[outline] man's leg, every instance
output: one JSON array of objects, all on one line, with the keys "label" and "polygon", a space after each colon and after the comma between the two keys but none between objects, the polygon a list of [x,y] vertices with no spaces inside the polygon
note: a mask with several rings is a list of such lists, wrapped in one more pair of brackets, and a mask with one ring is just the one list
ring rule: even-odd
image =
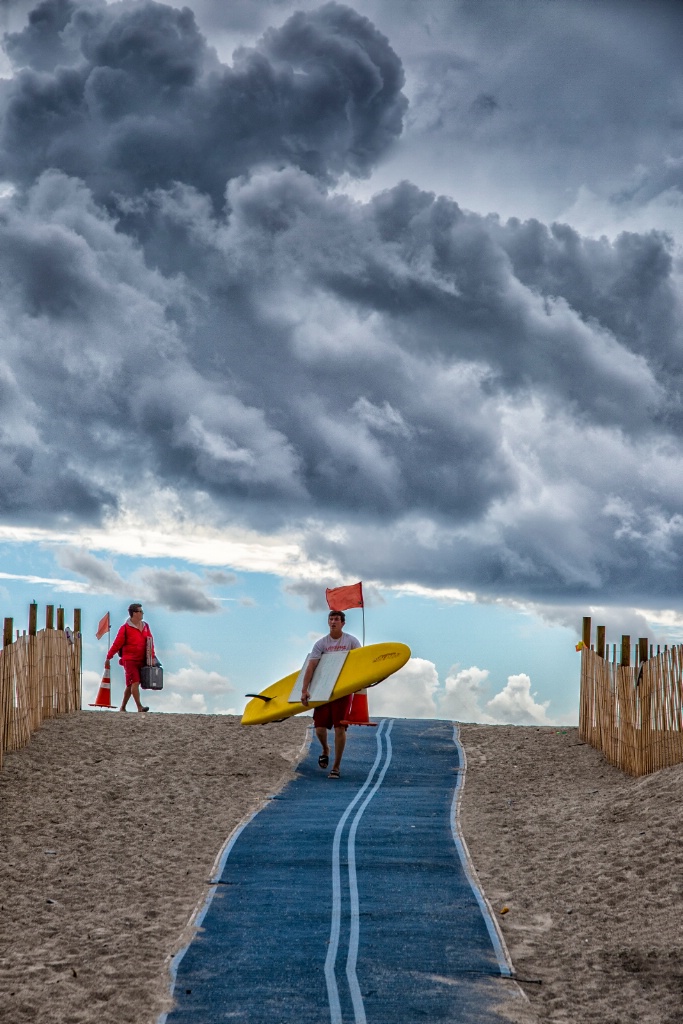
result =
[{"label": "man's leg", "polygon": [[316,727],[315,731],[317,737],[321,744],[323,755],[330,757],[329,756],[328,731],[326,727]]},{"label": "man's leg", "polygon": [[120,709],[120,711],[126,711],[126,706],[131,695],[131,687],[126,685],[122,702]]},{"label": "man's leg", "polygon": [[339,771],[346,741],[346,728],[343,726],[335,726],[335,755],[332,770],[336,770]]}]

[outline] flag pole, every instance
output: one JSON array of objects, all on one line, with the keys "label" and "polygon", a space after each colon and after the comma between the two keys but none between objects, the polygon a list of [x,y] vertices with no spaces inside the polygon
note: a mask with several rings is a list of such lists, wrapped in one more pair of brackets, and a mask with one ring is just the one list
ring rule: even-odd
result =
[{"label": "flag pole", "polygon": [[362,587],[362,580],[360,584],[361,592],[361,597],[362,619],[362,623],[363,637],[362,646],[365,647],[365,624],[364,603],[364,599]]}]

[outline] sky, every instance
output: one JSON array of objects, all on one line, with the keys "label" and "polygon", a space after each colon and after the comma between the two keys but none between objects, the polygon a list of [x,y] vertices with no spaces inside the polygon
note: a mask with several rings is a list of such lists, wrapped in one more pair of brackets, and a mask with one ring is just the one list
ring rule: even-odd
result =
[{"label": "sky", "polygon": [[[21,629],[31,600],[83,608],[85,697],[95,699],[107,646],[93,635],[105,610],[119,626],[131,600],[142,600],[166,671],[164,694],[151,696],[155,710],[240,714],[247,694],[296,669],[325,627],[324,588],[364,580],[366,641],[400,640],[411,645],[412,661],[371,695],[373,713],[523,724],[568,725],[578,721],[578,639],[584,614],[605,625],[612,644],[624,633],[667,644],[683,640],[682,326],[683,130],[682,5],[658,0],[364,0],[355,4],[246,0],[182,3],[0,0],[0,599]],[[347,628],[361,636],[361,612],[353,610]],[[114,697],[122,690],[122,670],[114,666]]]}]

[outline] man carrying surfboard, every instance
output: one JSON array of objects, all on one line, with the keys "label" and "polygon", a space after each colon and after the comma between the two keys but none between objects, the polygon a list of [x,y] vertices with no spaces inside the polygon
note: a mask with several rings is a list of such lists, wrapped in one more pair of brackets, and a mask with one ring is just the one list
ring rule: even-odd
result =
[{"label": "man carrying surfboard", "polygon": [[[327,778],[340,779],[340,766],[345,746],[347,726],[342,723],[348,714],[351,699],[350,695],[329,702],[314,709],[313,718],[316,735],[322,746],[322,752],[317,761],[322,770],[328,768],[330,751],[328,740],[328,730],[334,728],[335,738],[334,764]],[[316,668],[323,654],[330,651],[348,651],[359,648],[361,644],[355,636],[343,632],[345,617],[343,612],[331,610],[328,616],[329,633],[316,642],[310,654],[302,686],[301,703],[307,706],[309,701],[310,685]]]}]

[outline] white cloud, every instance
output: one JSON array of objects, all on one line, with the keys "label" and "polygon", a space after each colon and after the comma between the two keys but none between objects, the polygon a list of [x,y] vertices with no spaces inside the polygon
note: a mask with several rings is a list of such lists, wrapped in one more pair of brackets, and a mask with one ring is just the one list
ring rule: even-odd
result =
[{"label": "white cloud", "polygon": [[[102,672],[98,672],[91,670],[83,670],[82,677],[83,708],[88,707],[89,704],[95,701],[102,679]],[[112,704],[114,702],[112,697]]]},{"label": "white cloud", "polygon": [[87,584],[70,580],[48,577],[42,577],[28,574],[17,574],[0,572],[0,579],[47,585],[59,591],[63,591],[75,593],[86,593],[88,590]]},{"label": "white cloud", "polygon": [[[235,569],[251,572],[267,572],[286,577],[328,576],[332,570],[329,564],[311,562],[303,547],[303,533],[284,531],[267,533],[227,524],[217,527],[203,524],[201,514],[191,523],[173,506],[177,496],[168,488],[162,491],[167,508],[154,508],[145,516],[144,511],[130,508],[106,520],[105,526],[68,529],[21,526],[0,523],[0,542],[17,544],[32,543],[55,545],[64,544],[136,558],[173,558],[200,566],[229,565]],[[79,581],[50,579],[43,581],[77,592],[85,591],[85,585]],[[30,581],[42,582],[36,577],[22,577]]]},{"label": "white cloud", "polygon": [[528,725],[549,725],[554,724],[548,717],[547,712],[550,702],[537,703],[535,699],[536,693],[532,694],[530,677],[524,673],[510,675],[506,686],[487,703],[486,708],[490,711],[494,721],[507,724]]},{"label": "white cloud", "polygon": [[165,687],[157,710],[175,713],[214,714],[232,714],[236,713],[232,708],[224,710],[225,706],[230,700],[235,689],[228,678],[215,671],[208,671],[192,662],[176,672],[170,672],[165,675]]},{"label": "white cloud", "polygon": [[173,646],[174,653],[180,657],[194,664],[198,662],[209,660],[216,660],[219,656],[214,652],[202,652],[194,650],[189,644],[177,641]]},{"label": "white cloud", "polygon": [[489,671],[474,666],[455,672],[453,668],[445,681],[444,690],[438,694],[438,716],[464,722],[492,723],[496,720],[482,708],[482,703],[485,693],[485,685],[489,677]]},{"label": "white cloud", "polygon": [[369,692],[369,706],[371,715],[412,718],[434,718],[438,717],[434,696],[439,684],[438,675],[435,665],[430,661],[420,658],[411,658],[403,668]]},{"label": "white cloud", "polygon": [[171,691],[185,694],[192,693],[215,697],[234,692],[234,688],[228,678],[215,671],[208,671],[192,663],[176,672],[166,674],[166,684]]},{"label": "white cloud", "polygon": [[451,669],[442,687],[435,664],[423,658],[412,658],[404,667],[369,693],[370,716],[433,718],[488,724],[550,725],[560,720],[548,715],[549,701],[539,703],[531,689],[531,679],[526,673],[510,675],[504,688],[490,698],[489,671],[473,666],[462,669]]},{"label": "white cloud", "polygon": [[203,694],[199,693],[184,695],[177,693],[170,693],[165,695],[163,705],[158,708],[158,710],[170,713],[206,714],[210,712]]}]

